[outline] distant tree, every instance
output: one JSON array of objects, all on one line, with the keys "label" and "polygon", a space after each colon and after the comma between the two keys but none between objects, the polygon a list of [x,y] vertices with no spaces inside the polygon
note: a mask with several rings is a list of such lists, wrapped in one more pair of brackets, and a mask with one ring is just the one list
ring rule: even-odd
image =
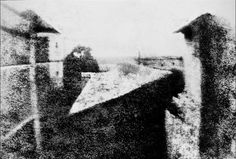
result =
[{"label": "distant tree", "polygon": [[91,48],[78,45],[72,51],[64,60],[63,63],[63,82],[65,91],[67,91],[68,101],[70,101],[70,103],[68,104],[74,103],[73,102],[77,97],[81,91],[81,81],[82,77],[81,76],[81,72],[99,72],[99,69],[97,61],[93,58],[90,52],[91,50]]},{"label": "distant tree", "polygon": [[81,62],[82,66],[81,64],[81,71],[84,72],[99,72],[99,67],[97,62],[96,59],[95,60],[91,54],[91,48],[87,47],[84,47],[84,50],[82,51],[81,60],[82,64]]},{"label": "distant tree", "polygon": [[67,90],[76,90],[78,89],[78,85],[81,80],[81,67],[82,63],[79,57],[80,55],[80,53],[72,51],[64,60],[63,63],[63,80],[64,88]]},{"label": "distant tree", "polygon": [[74,47],[71,53],[72,53],[76,52],[81,53],[86,50],[86,47],[85,46],[77,45],[78,46]]},{"label": "distant tree", "polygon": [[99,72],[99,67],[97,62],[92,56],[90,52],[91,52],[91,48],[79,45],[72,50],[72,51],[64,60],[63,64],[64,74],[63,82],[65,87],[66,88],[70,90],[77,87],[78,83],[78,81],[81,81],[81,72]]}]

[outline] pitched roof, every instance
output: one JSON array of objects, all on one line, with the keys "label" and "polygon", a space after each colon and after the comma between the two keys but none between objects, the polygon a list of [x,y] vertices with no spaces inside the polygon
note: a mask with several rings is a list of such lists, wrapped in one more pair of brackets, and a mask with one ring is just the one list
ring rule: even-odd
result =
[{"label": "pitched roof", "polygon": [[1,17],[1,29],[2,29],[8,32],[13,33],[17,32],[25,34],[36,33],[59,33],[59,31],[49,24],[44,20],[37,14],[33,11],[32,10],[28,10],[21,12],[5,4],[2,4],[2,10],[3,15]]},{"label": "pitched roof", "polygon": [[192,21],[188,24],[182,27],[176,31],[174,32],[177,33],[183,33],[185,37],[185,39],[192,41],[195,36],[199,31],[199,27],[202,26],[211,25],[212,22],[216,20],[214,15],[209,14],[211,13],[206,13],[204,14],[203,14],[198,17]]},{"label": "pitched roof", "polygon": [[114,99],[126,94],[127,94],[132,91],[139,88],[143,85],[161,78],[169,74],[171,74],[171,72],[167,71],[157,70],[146,67],[133,65],[135,66],[129,66],[130,67],[131,67],[138,72],[132,72],[127,74],[124,74],[127,68],[128,66],[126,65],[121,65],[108,72],[95,74],[94,73],[75,102],[72,106],[71,111],[70,109],[70,114],[73,114],[84,110],[92,107],[98,104],[103,103],[112,99]]},{"label": "pitched roof", "polygon": [[33,11],[31,10],[27,10],[22,12],[21,11],[20,16],[23,18],[31,22],[32,24],[30,29],[33,29],[31,30],[37,33],[44,32],[56,33],[59,33],[56,29],[46,22],[38,15]]}]

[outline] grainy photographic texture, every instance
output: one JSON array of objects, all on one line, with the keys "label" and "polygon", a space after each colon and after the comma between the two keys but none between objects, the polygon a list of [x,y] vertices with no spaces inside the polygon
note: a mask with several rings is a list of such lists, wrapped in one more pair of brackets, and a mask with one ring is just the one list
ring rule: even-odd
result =
[{"label": "grainy photographic texture", "polygon": [[158,1],[152,0],[101,0],[97,1],[87,0],[53,0],[49,1],[43,0],[25,1],[1,1],[1,106],[0,127],[1,137],[0,158],[7,159],[177,159],[236,159],[236,67],[235,13],[235,0],[182,0],[178,1],[162,0]]},{"label": "grainy photographic texture", "polygon": [[185,26],[178,31],[183,33],[188,44],[189,45],[194,48],[192,55],[200,60],[201,74],[201,119],[199,145],[200,151],[202,158],[226,158],[231,153],[231,147],[233,143],[235,144],[236,127],[235,104],[236,95],[235,92],[235,84],[236,79],[235,74],[236,59],[235,44],[236,42],[230,34],[230,28],[214,15],[207,13],[199,17],[186,26]]}]

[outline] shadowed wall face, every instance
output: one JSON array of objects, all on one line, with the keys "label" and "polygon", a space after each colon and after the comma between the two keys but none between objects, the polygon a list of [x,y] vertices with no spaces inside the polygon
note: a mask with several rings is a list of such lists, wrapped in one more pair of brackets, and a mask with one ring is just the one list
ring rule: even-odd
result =
[{"label": "shadowed wall face", "polygon": [[236,57],[235,48],[232,47],[235,40],[230,37],[230,29],[216,17],[210,14],[204,14],[193,21],[188,25],[179,30],[181,32],[185,35],[185,38],[190,45],[194,48],[193,55],[199,59],[201,63],[201,95],[202,99],[201,117],[200,140],[200,153],[203,158],[209,157],[224,158],[230,153],[230,148],[232,140],[235,135],[235,116],[231,108],[230,100],[236,100],[233,96],[235,89],[233,85],[235,78],[233,74],[233,69],[235,66],[235,59]]},{"label": "shadowed wall face", "polygon": [[[166,108],[172,101],[172,97],[184,89],[183,80],[179,83],[177,75],[172,74],[145,85],[129,93],[119,97],[97,105],[83,111],[57,121],[54,125],[54,132],[50,135],[45,136],[44,149],[57,158],[63,158],[69,155],[78,158],[78,157],[91,159],[96,158],[158,158],[163,159],[168,157],[167,152],[167,146],[165,124],[165,112]],[[177,89],[174,92],[173,89]]]},{"label": "shadowed wall face", "polygon": [[[165,110],[172,105],[172,97],[175,96],[184,89],[184,83],[182,73],[178,71],[172,71],[172,74],[167,75],[160,79],[144,85],[141,87],[129,93],[119,97],[97,105],[68,117],[64,115],[59,118],[55,111],[53,118],[58,118],[53,121],[49,119],[51,123],[47,124],[46,118],[41,119],[42,132],[44,155],[63,159],[69,156],[71,158],[85,158],[89,159],[106,158],[145,158],[149,159],[152,158],[163,159],[168,158],[165,124]],[[12,139],[18,139],[11,142],[14,144],[5,144],[6,150],[19,153],[21,155],[27,156],[35,148],[35,144],[27,136],[31,136],[35,133],[31,131],[32,132],[17,133]],[[51,104],[58,102],[61,105],[54,105],[62,107],[67,104],[64,97],[59,96],[60,92],[56,92],[54,97],[56,98]],[[21,138],[25,138],[31,149],[27,150],[22,154],[22,149],[25,147],[19,143]],[[11,148],[16,145],[20,145],[14,149]],[[26,126],[28,125],[24,126],[22,131],[24,131]]]}]

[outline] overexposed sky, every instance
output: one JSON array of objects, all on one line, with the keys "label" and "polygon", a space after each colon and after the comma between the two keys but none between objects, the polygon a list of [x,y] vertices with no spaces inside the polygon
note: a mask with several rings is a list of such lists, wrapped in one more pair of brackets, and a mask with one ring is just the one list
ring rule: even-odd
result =
[{"label": "overexposed sky", "polygon": [[38,13],[42,18],[58,28],[59,27],[62,34],[75,43],[91,47],[93,50],[92,54],[95,56],[137,56],[139,50],[142,55],[148,56],[169,55],[174,55],[178,56],[182,54],[183,50],[183,35],[172,33],[198,16],[207,12],[220,16],[227,20],[232,27],[235,26],[235,0],[29,0],[23,1],[19,0],[17,1],[5,1],[5,3],[20,11],[27,9],[31,9]]}]

